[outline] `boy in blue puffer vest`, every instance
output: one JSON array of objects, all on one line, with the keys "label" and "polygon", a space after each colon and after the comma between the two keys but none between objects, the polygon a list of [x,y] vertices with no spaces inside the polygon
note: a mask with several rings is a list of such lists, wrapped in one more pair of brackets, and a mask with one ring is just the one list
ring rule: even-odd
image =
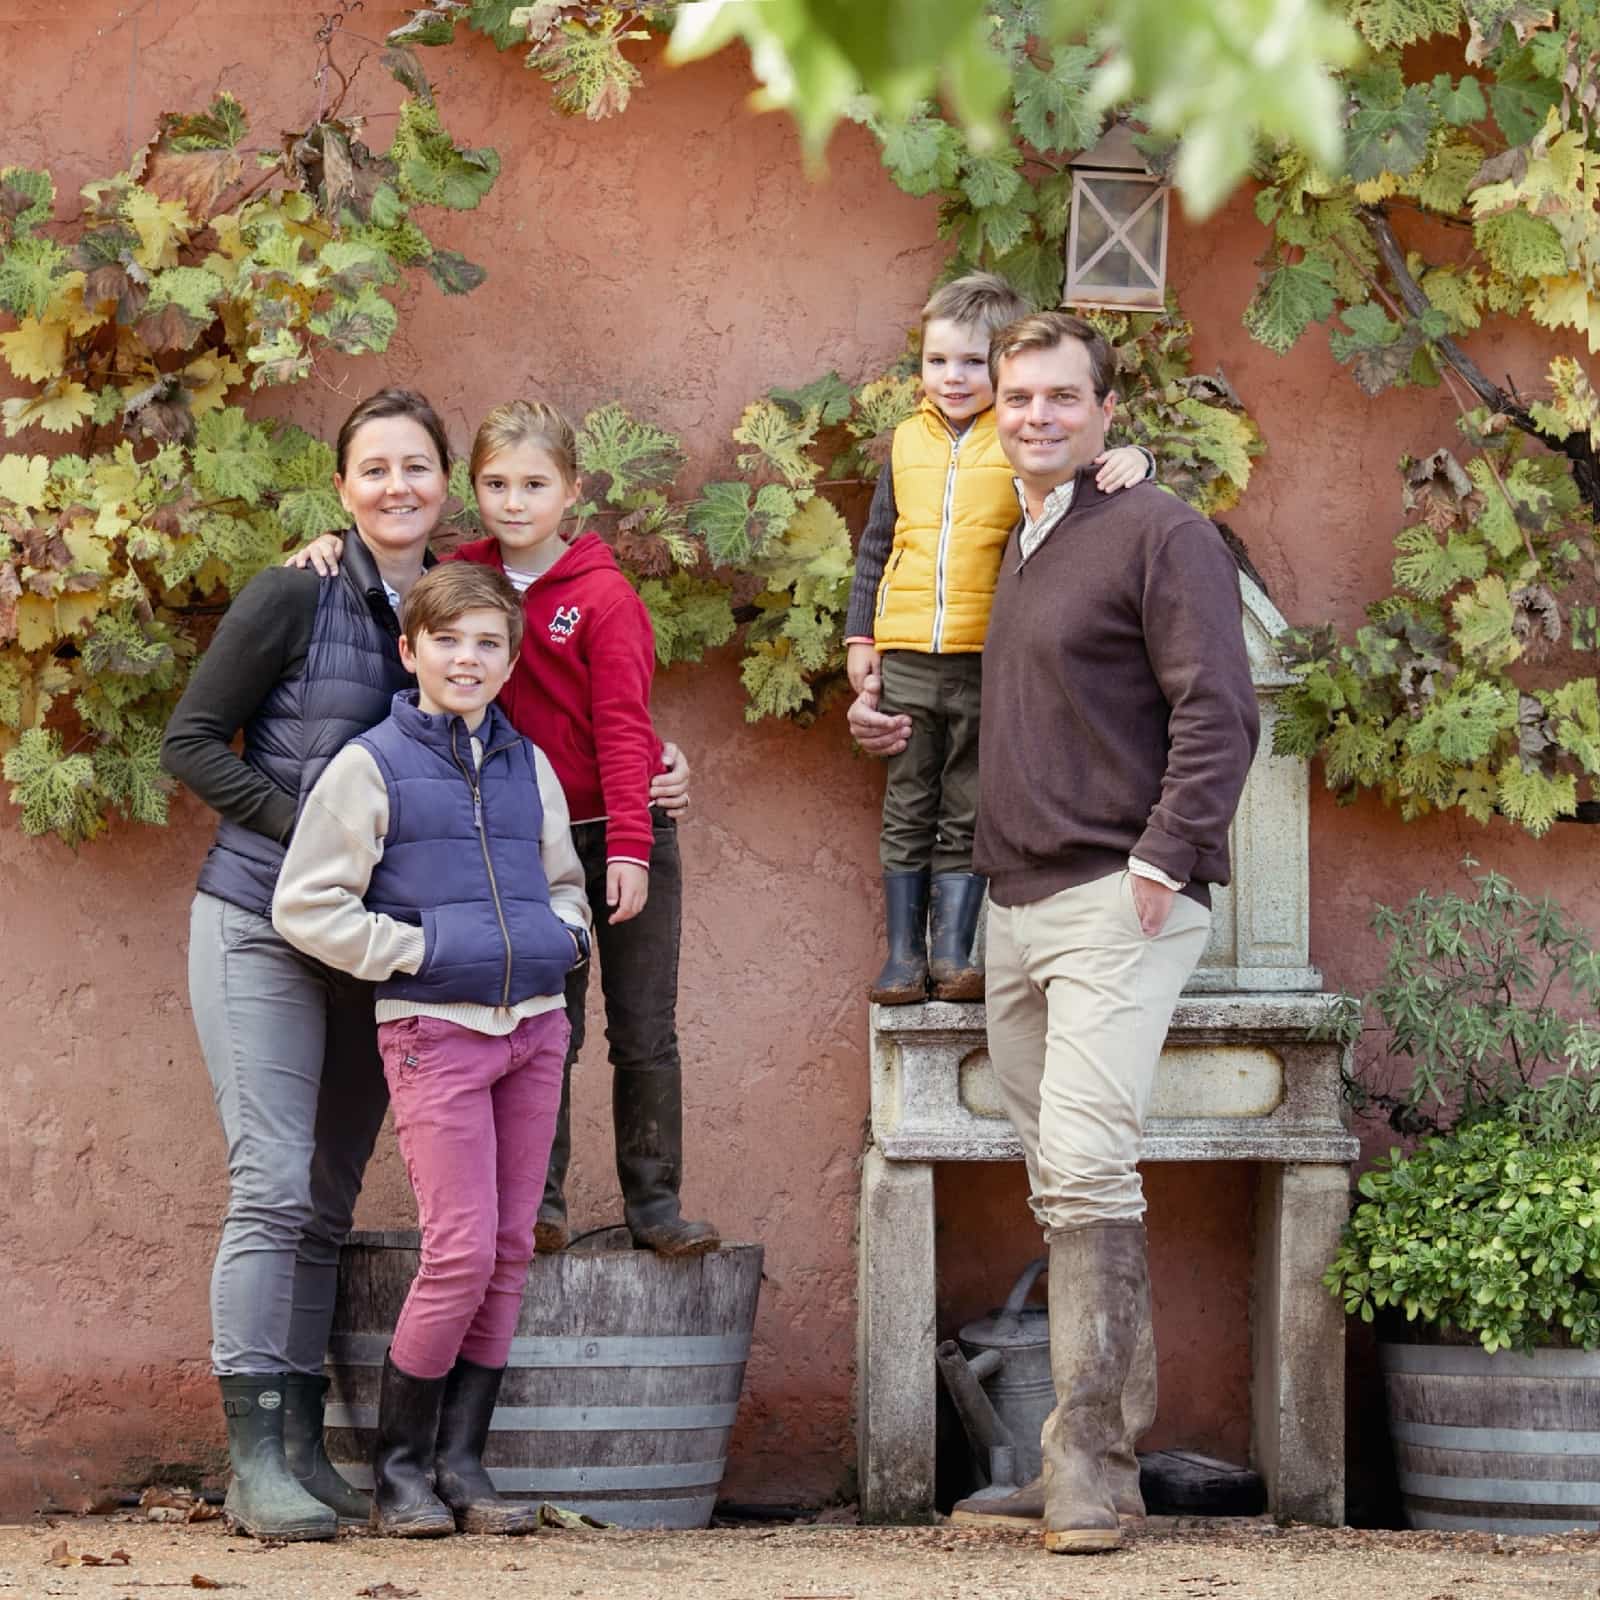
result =
[{"label": "boy in blue puffer vest", "polygon": [[501,572],[450,562],[419,579],[406,599],[399,656],[418,684],[395,695],[390,718],[339,751],[308,795],[288,847],[273,902],[273,925],[286,940],[330,966],[377,983],[377,1029],[399,1143],[418,1202],[422,1254],[384,1365],[374,1469],[373,1524],[391,1536],[534,1531],[538,1509],[499,1499],[481,1460],[519,1309],[560,1096],[568,1030],[563,998],[566,973],[588,955],[590,914],[564,796],[547,760],[492,704],[517,659],[524,614],[518,594]]}]

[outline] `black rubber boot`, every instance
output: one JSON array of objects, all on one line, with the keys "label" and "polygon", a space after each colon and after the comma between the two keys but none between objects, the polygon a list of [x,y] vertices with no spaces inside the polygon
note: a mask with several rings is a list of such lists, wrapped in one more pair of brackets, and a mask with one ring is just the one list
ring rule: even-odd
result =
[{"label": "black rubber boot", "polygon": [[493,1413],[505,1368],[488,1368],[459,1358],[446,1381],[435,1455],[435,1492],[454,1515],[456,1528],[468,1534],[532,1534],[539,1528],[539,1506],[506,1500],[497,1493],[482,1461]]},{"label": "black rubber boot", "polygon": [[680,1211],[683,1139],[680,1067],[673,1065],[639,1069],[614,1067],[612,1102],[618,1176],[624,1202],[624,1216],[636,1248],[649,1249],[668,1257],[698,1255],[717,1248],[720,1242],[719,1230],[710,1222],[684,1220]]},{"label": "black rubber boot", "polygon": [[393,1537],[432,1537],[454,1533],[456,1524],[450,1509],[433,1493],[431,1475],[447,1376],[427,1380],[407,1374],[386,1354],[383,1368],[378,1427],[374,1450],[374,1491],[370,1524],[377,1533]]},{"label": "black rubber boot", "polygon": [[870,1000],[888,1005],[921,1003],[927,998],[928,968],[926,938],[926,921],[929,893],[929,874],[925,872],[883,874],[888,956],[870,991]]},{"label": "black rubber boot", "polygon": [[229,1375],[219,1377],[232,1471],[223,1510],[229,1526],[259,1538],[291,1541],[335,1538],[338,1529],[335,1511],[308,1492],[291,1471],[284,1450],[285,1374]]},{"label": "black rubber boot", "polygon": [[340,1521],[364,1524],[370,1519],[371,1498],[348,1482],[334,1467],[326,1453],[323,1434],[325,1397],[330,1383],[326,1376],[292,1373],[286,1376],[283,1415],[283,1435],[285,1456],[292,1475],[314,1498],[333,1509]]},{"label": "black rubber boot", "polygon": [[984,970],[972,953],[987,881],[981,874],[949,873],[932,876],[929,911],[929,973],[932,997],[938,1000],[976,1001],[984,998]]},{"label": "black rubber boot", "polygon": [[534,1229],[534,1246],[536,1254],[553,1254],[565,1249],[570,1237],[564,1187],[570,1159],[570,1088],[572,1063],[569,1059],[564,1065],[561,1096],[542,1197]]}]

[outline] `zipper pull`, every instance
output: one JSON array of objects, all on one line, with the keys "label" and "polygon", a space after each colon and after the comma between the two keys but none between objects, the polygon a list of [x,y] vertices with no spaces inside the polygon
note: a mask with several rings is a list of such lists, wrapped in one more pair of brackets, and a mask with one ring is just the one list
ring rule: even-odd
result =
[{"label": "zipper pull", "polygon": [[482,825],[482,808],[481,791],[475,783],[473,787],[474,811],[474,826],[481,831]]}]

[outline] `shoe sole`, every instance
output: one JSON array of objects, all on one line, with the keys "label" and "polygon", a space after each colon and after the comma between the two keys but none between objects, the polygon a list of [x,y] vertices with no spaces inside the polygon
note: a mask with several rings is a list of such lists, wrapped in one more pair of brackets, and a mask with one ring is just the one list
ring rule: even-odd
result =
[{"label": "shoe sole", "polygon": [[1033,1529],[1042,1527],[1043,1515],[1022,1515],[953,1510],[950,1515],[949,1521],[955,1525]]},{"label": "shoe sole", "polygon": [[657,1245],[635,1241],[634,1249],[650,1251],[667,1259],[686,1259],[710,1253],[720,1248],[721,1238],[714,1237],[706,1239],[696,1240],[677,1248],[667,1248]]},{"label": "shoe sole", "polygon": [[230,1531],[260,1540],[291,1542],[326,1541],[336,1539],[338,1523],[332,1528],[320,1523],[273,1529],[253,1526],[235,1514],[224,1512],[224,1526]]},{"label": "shoe sole", "polygon": [[1121,1527],[1114,1529],[1089,1529],[1045,1530],[1043,1536],[1044,1549],[1055,1554],[1084,1554],[1110,1552],[1122,1548]]}]

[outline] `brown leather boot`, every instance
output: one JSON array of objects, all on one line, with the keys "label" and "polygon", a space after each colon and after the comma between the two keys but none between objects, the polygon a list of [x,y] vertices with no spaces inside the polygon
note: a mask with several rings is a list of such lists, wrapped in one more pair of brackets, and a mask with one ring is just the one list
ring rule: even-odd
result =
[{"label": "brown leather boot", "polygon": [[1118,1513],[1107,1478],[1107,1461],[1123,1437],[1122,1398],[1138,1336],[1145,1246],[1142,1223],[1094,1224],[1060,1233],[1049,1243],[1051,1372],[1058,1402],[1042,1428],[1041,1443],[1046,1469],[1043,1545],[1052,1553],[1090,1553],[1118,1549],[1122,1541]]},{"label": "brown leather boot", "polygon": [[1122,1394],[1122,1431],[1106,1462],[1106,1479],[1119,1517],[1139,1522],[1147,1515],[1140,1486],[1140,1470],[1134,1447],[1155,1422],[1157,1407],[1157,1368],[1148,1273],[1144,1256],[1141,1251],[1140,1267],[1138,1332]]},{"label": "brown leather boot", "polygon": [[1044,1478],[1041,1474],[1025,1485],[1019,1487],[1009,1496],[984,1498],[970,1497],[957,1501],[952,1508],[950,1519],[953,1524],[1015,1528],[1041,1525],[1043,1519],[1045,1499]]},{"label": "brown leather boot", "polygon": [[[1139,1467],[1134,1447],[1154,1423],[1156,1412],[1156,1360],[1147,1271],[1141,1284],[1139,1329],[1122,1396],[1120,1436],[1106,1458],[1105,1473],[1114,1506],[1123,1522],[1141,1522],[1147,1515],[1140,1488]],[[953,1524],[1018,1528],[1042,1524],[1045,1504],[1045,1481],[1043,1472],[1008,1496],[970,1497],[956,1502],[949,1517]]]}]

